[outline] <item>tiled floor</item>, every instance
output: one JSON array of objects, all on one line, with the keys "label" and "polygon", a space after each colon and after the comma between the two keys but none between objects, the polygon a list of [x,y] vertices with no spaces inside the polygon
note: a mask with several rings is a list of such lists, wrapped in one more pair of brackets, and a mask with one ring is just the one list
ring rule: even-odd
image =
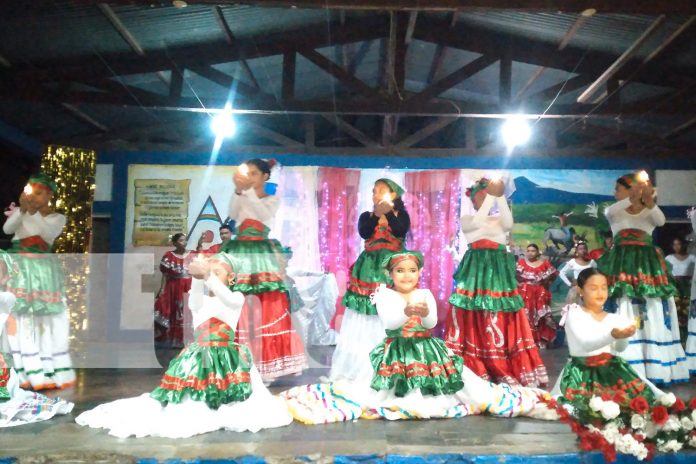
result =
[{"label": "tiled floor", "polygon": [[[453,420],[407,421],[363,421],[315,426],[306,426],[296,423],[284,428],[262,431],[256,434],[249,433],[215,432],[183,440],[154,438],[120,439],[109,436],[103,431],[80,427],[74,423],[74,416],[102,402],[137,395],[150,390],[158,383],[162,369],[83,369],[78,372],[77,387],[58,393],[77,404],[72,415],[41,423],[0,430],[0,456],[30,456],[40,454],[65,462],[131,462],[133,457],[170,458],[227,458],[246,455],[272,456],[281,461],[290,460],[292,456],[309,455],[317,460],[339,454],[439,454],[443,453],[494,454],[542,454],[572,452],[576,450],[574,436],[564,424],[526,419],[500,419],[480,416]],[[290,386],[314,382],[327,372],[326,368],[314,368],[297,377],[293,376],[280,379],[271,386],[272,390],[279,391]],[[567,349],[556,349],[542,352],[553,383],[565,361]],[[696,382],[671,389],[679,395],[688,398],[696,393]],[[330,359],[331,348],[315,347],[310,354],[318,361]],[[161,353],[166,359],[174,353]]]}]

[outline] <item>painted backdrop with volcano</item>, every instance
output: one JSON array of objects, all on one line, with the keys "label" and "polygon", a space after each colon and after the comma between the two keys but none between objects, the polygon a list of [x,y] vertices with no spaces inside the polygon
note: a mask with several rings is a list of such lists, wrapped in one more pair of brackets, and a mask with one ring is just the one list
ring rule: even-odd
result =
[{"label": "painted backdrop with volcano", "polygon": [[[511,174],[515,181],[515,191],[511,197],[512,209],[515,221],[512,233],[513,249],[519,253],[523,252],[528,244],[535,243],[558,270],[573,256],[574,248],[573,232],[587,241],[590,249],[601,247],[601,232],[610,229],[604,213],[604,207],[614,201],[613,192],[616,178],[629,171],[571,170],[512,170]],[[556,314],[564,304],[568,288],[557,278],[550,289],[553,296],[552,307]]]},{"label": "painted backdrop with volcano", "polygon": [[616,178],[622,175],[625,171],[556,170],[513,170],[511,173],[515,180],[515,191],[511,198],[512,206],[515,222],[512,237],[517,246],[524,248],[530,243],[537,243],[542,250],[549,248],[550,255],[565,254],[573,245],[572,232],[585,237],[591,248],[600,246],[598,232],[609,228],[602,209],[613,200],[613,190]]}]

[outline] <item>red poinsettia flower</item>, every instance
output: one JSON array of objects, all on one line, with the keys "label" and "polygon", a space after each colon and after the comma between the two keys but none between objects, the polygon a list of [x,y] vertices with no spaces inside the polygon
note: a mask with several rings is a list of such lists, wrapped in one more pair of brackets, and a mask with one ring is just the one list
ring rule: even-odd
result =
[{"label": "red poinsettia flower", "polygon": [[614,446],[610,444],[606,447],[606,448],[602,450],[605,460],[609,462],[615,462],[616,460],[616,450]]},{"label": "red poinsettia flower", "polygon": [[593,449],[593,444],[588,440],[581,440],[579,447],[582,451],[592,451]]},{"label": "red poinsettia flower", "polygon": [[655,455],[656,449],[656,448],[655,444],[651,443],[647,442],[649,443],[645,443],[646,448],[648,452],[646,459],[646,460],[651,461]]},{"label": "red poinsettia flower", "polygon": [[674,404],[672,405],[671,410],[674,413],[679,413],[685,410],[686,406],[684,402],[681,398],[677,398]]},{"label": "red poinsettia flower", "polygon": [[688,404],[689,409],[693,410],[696,409],[696,396],[692,398],[691,398]]},{"label": "red poinsettia flower", "polygon": [[667,422],[669,414],[666,407],[661,405],[653,408],[651,412],[651,418],[653,422],[657,425],[663,425]]},{"label": "red poinsettia flower", "polygon": [[606,392],[601,394],[601,399],[604,401],[609,401],[611,400],[611,396]]},{"label": "red poinsettia flower", "polygon": [[629,406],[632,410],[639,414],[643,414],[649,411],[649,402],[642,396],[638,396],[632,399]]},{"label": "red poinsettia flower", "polygon": [[615,393],[613,397],[613,401],[619,404],[623,404],[626,400],[627,398],[626,393],[620,390]]}]

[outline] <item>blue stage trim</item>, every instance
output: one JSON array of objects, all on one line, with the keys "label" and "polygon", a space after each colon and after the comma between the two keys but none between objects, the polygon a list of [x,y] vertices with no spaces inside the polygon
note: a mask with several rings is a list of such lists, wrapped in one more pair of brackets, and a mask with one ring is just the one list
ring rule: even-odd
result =
[{"label": "blue stage trim", "polygon": [[[484,455],[462,454],[438,454],[418,456],[386,455],[374,455],[334,456],[334,464],[497,464],[501,463],[510,464],[555,464],[561,462],[565,464],[602,464],[606,462],[600,452],[584,453],[576,453],[527,455]],[[156,464],[160,462],[168,464],[266,464],[264,457],[246,456],[245,457],[224,459],[171,459],[160,461],[153,459],[139,459],[137,464]],[[685,452],[662,454],[657,454],[651,464],[685,464],[694,462],[696,458],[696,452],[689,451]],[[642,462],[631,456],[617,454],[616,464],[630,464]],[[318,462],[316,457],[304,456],[299,456],[287,461],[312,463]],[[1,459],[0,464],[6,464]],[[7,461],[8,464],[15,461]]]}]

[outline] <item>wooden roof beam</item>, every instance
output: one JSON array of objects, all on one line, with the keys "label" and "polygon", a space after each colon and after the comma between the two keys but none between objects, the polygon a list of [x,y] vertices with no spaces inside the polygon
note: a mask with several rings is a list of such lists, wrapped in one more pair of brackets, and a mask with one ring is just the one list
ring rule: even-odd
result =
[{"label": "wooden roof beam", "polygon": [[296,60],[296,52],[288,52],[283,55],[282,74],[282,87],[281,94],[283,100],[289,100],[294,99],[295,93]]},{"label": "wooden roof beam", "polygon": [[416,106],[436,97],[442,93],[484,69],[498,60],[498,56],[488,56],[484,55],[470,62],[431,85],[419,93],[414,95],[407,100],[407,104],[411,106]]},{"label": "wooden roof beam", "polygon": [[277,143],[281,146],[296,149],[304,146],[303,143],[286,136],[280,133],[249,121],[246,121],[243,125],[257,135]]},{"label": "wooden roof beam", "polygon": [[[441,44],[437,44],[436,48],[428,75],[427,79],[427,83],[430,84],[437,78],[441,68],[443,62],[445,61],[447,53],[447,47]],[[459,10],[455,10],[452,14],[449,25],[450,29],[454,28],[457,22],[459,14]]]},{"label": "wooden roof beam", "polygon": [[[646,68],[647,65],[659,56],[664,54],[665,50],[669,49],[682,34],[696,22],[696,16],[691,16],[679,27],[647,56],[643,59],[641,63],[632,70],[630,75],[625,79],[620,81],[618,88],[614,91],[618,94],[642,71]],[[594,103],[598,105],[603,103],[607,96]]]},{"label": "wooden roof beam", "polygon": [[225,88],[231,89],[234,88],[239,94],[250,98],[254,98],[262,100],[275,100],[273,96],[262,92],[257,88],[251,86],[211,66],[190,67],[190,71],[191,71]]},{"label": "wooden roof beam", "polygon": [[596,79],[592,76],[581,74],[558,83],[534,94],[530,96],[527,100],[529,102],[539,101],[540,102],[549,100],[584,87]]},{"label": "wooden roof beam", "polygon": [[407,148],[415,145],[426,138],[451,124],[453,122],[457,120],[457,118],[445,117],[441,117],[431,122],[419,130],[415,132],[397,144],[397,148]]},{"label": "wooden roof beam", "polygon": [[336,23],[321,23],[275,34],[261,34],[238,42],[238,48],[222,47],[217,43],[176,47],[171,47],[166,50],[157,50],[149,51],[147,56],[135,56],[131,53],[103,54],[99,57],[39,62],[28,65],[14,65],[9,75],[20,80],[47,81],[68,80],[78,81],[133,74],[153,73],[158,71],[171,69],[174,62],[180,69],[239,61],[242,56],[249,59],[283,54],[290,51],[297,51],[355,42],[368,41],[383,37],[388,33],[388,22],[379,14],[357,23],[347,22],[345,28]]},{"label": "wooden roof beam", "polygon": [[[261,7],[272,7],[359,10],[427,11],[452,11],[460,9],[464,11],[505,9],[519,11],[558,12],[581,12],[592,7],[601,13],[643,14],[690,14],[696,12],[696,6],[692,0],[673,0],[661,2],[650,0],[575,0],[571,2],[564,0],[412,0],[188,0],[188,4],[209,4],[232,5],[246,4]],[[155,0],[110,0],[110,4],[140,4],[148,6],[155,5],[171,7],[171,1]],[[49,0],[33,0],[33,8],[39,8],[42,3],[53,3]],[[94,4],[99,2],[93,0],[73,0],[77,4]]]},{"label": "wooden roof beam", "polygon": [[0,56],[0,66],[1,66],[8,69],[12,67],[11,63],[8,59],[1,55]]},{"label": "wooden roof beam", "polygon": [[690,119],[676,128],[666,133],[663,137],[667,139],[675,138],[689,131],[693,130],[696,126],[696,116]]},{"label": "wooden roof beam", "polygon": [[[97,6],[111,24],[135,53],[142,57],[146,57],[146,52],[113,10],[107,3],[99,3]],[[165,74],[161,71],[156,73],[162,82],[169,87],[170,83]]]},{"label": "wooden roof beam", "polygon": [[[555,45],[534,39],[489,30],[469,24],[465,27],[461,24],[450,30],[448,21],[430,17],[424,17],[419,19],[414,32],[414,38],[433,43],[486,55],[498,55],[504,48],[509,47],[513,61],[551,68],[579,74],[599,75],[616,61],[616,56],[609,53],[588,50],[581,47],[569,45],[560,52]],[[641,73],[640,77],[637,81],[653,85],[673,87],[679,87],[692,81],[694,70],[676,65],[669,68],[669,74],[664,69]],[[630,75],[632,65],[637,61],[632,60],[615,74],[617,79],[624,79]]]},{"label": "wooden roof beam", "polygon": [[346,133],[362,144],[366,147],[377,147],[379,144],[361,131],[345,121],[337,115],[331,116],[322,113],[322,117],[332,124],[333,124],[340,130]]},{"label": "wooden roof beam", "polygon": [[577,103],[587,103],[595,92],[597,92],[599,88],[606,84],[630,59],[638,50],[660,27],[666,19],[666,15],[660,15],[634,42],[631,46],[606,69],[577,99]]},{"label": "wooden roof beam", "polygon": [[109,128],[81,110],[75,106],[71,104],[65,103],[61,103],[61,107],[65,110],[72,116],[81,122],[86,124],[102,132],[108,132]]},{"label": "wooden roof beam", "polygon": [[[239,114],[327,114],[384,116],[389,115],[435,117],[443,116],[498,119],[509,116],[506,112],[494,105],[438,99],[417,104],[401,104],[400,102],[368,101],[347,97],[339,100],[322,100],[278,102],[240,98],[236,100],[232,112]],[[75,104],[113,105],[120,107],[130,106],[158,111],[193,113],[211,113],[223,108],[227,98],[204,98],[184,97],[177,99],[171,99],[165,96],[155,98],[141,97],[137,103],[127,96],[110,94],[103,92],[83,92],[75,91],[62,94],[45,92],[38,94],[3,94],[3,99],[9,101],[37,101],[46,102],[57,101]],[[525,115],[536,118],[549,118],[578,119],[587,116],[590,105],[569,104],[556,104],[549,108],[544,104],[525,107]],[[679,104],[664,106],[653,111],[653,114],[676,115],[690,114],[694,112],[694,106],[681,101]],[[622,115],[641,114],[652,109],[641,103],[622,105]],[[607,118],[616,116],[616,110],[609,108],[600,108],[591,115],[595,118]]]},{"label": "wooden roof beam", "polygon": [[300,54],[321,69],[336,79],[340,83],[346,87],[368,98],[381,98],[379,92],[366,84],[362,81],[351,74],[343,68],[314,50],[301,50]]},{"label": "wooden roof beam", "polygon": [[[213,9],[214,16],[220,27],[223,31],[225,38],[229,45],[236,47],[238,46],[238,42],[229,25],[220,6],[216,5]],[[247,61],[244,57],[242,53],[240,53],[240,63],[242,68],[253,85],[256,89],[261,89]]]},{"label": "wooden roof beam", "polygon": [[[564,35],[559,44],[558,51],[562,51],[570,42],[574,36],[590,17],[594,15],[596,11],[593,9],[588,9],[581,13],[573,24]],[[544,66],[539,66],[533,75],[521,89],[513,99],[513,103],[519,102],[529,89],[548,68]]]}]

